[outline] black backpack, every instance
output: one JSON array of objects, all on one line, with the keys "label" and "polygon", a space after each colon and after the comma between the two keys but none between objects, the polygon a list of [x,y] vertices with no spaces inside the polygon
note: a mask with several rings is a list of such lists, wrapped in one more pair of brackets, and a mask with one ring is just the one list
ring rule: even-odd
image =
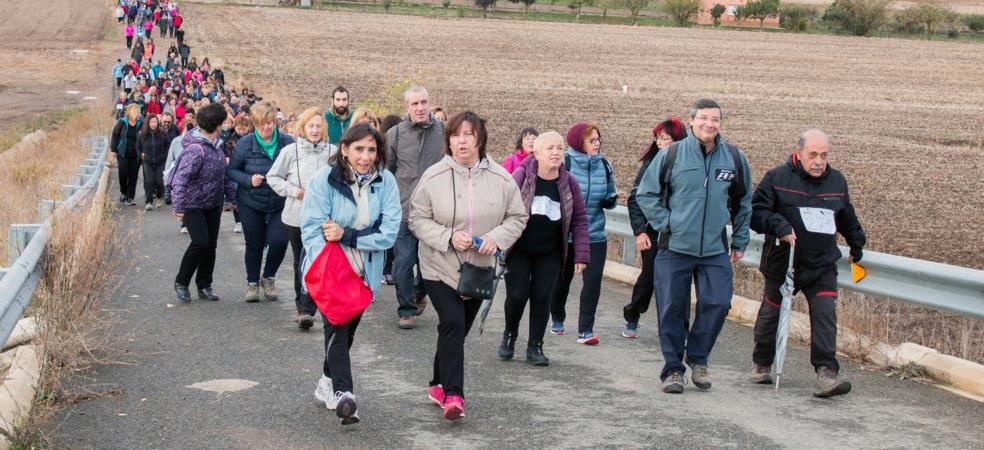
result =
[{"label": "black backpack", "polygon": [[[738,148],[729,143],[725,142],[725,146],[731,155],[736,169],[735,173],[735,177],[728,189],[729,201],[728,208],[732,218],[736,215],[740,207],[741,200],[745,196],[746,192],[744,181],[745,174],[739,153]],[[679,142],[675,142],[666,148],[667,154],[660,172],[660,181],[662,197],[662,204],[663,208],[669,210],[669,198],[671,194],[670,183],[671,170],[674,164],[678,150]]]}]

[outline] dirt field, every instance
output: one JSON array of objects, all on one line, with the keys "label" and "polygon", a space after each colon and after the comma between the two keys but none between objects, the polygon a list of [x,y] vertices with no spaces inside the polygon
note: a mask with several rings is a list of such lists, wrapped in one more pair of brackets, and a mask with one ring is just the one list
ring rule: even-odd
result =
[{"label": "dirt field", "polygon": [[336,83],[351,88],[355,100],[379,99],[387,86],[403,79],[429,86],[433,101],[455,111],[473,109],[488,119],[495,157],[505,156],[518,130],[526,126],[563,131],[582,118],[600,123],[606,154],[614,161],[623,200],[637,168],[636,160],[648,142],[650,129],[669,113],[683,117],[693,100],[704,95],[718,99],[726,109],[724,134],[749,154],[756,182],[767,169],[785,160],[803,129],[818,126],[833,135],[833,165],[845,172],[873,249],[984,269],[984,199],[981,195],[984,105],[984,45],[668,28],[645,28],[470,20],[436,20],[414,17],[266,8],[243,8],[195,5],[188,7],[191,46],[269,92],[279,92],[292,105],[324,105]]},{"label": "dirt field", "polygon": [[106,26],[112,18],[107,2],[98,0],[45,0],[41,11],[38,1],[24,0],[3,0],[3,13],[0,17],[0,81],[0,132],[14,124],[27,120],[38,114],[96,101],[85,97],[95,97],[105,102],[109,93],[111,75],[102,39]]}]

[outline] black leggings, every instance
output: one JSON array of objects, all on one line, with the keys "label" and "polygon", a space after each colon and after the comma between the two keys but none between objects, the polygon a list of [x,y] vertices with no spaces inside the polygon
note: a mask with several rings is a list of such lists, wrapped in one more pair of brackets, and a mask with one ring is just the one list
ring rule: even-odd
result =
[{"label": "black leggings", "polygon": [[350,350],[354,341],[354,335],[362,317],[361,313],[346,325],[331,325],[324,316],[325,352],[325,358],[323,366],[323,374],[332,379],[332,386],[335,391],[348,392],[353,392],[353,383],[351,371]]},{"label": "black leggings", "polygon": [[163,177],[164,163],[154,164],[146,160],[143,162],[143,181],[145,193],[145,202],[149,205],[156,198],[164,199],[164,186]]},{"label": "black leggings", "polygon": [[455,395],[464,397],[463,389],[464,377],[464,342],[483,301],[474,299],[464,299],[457,293],[455,289],[440,281],[424,280],[424,287],[439,317],[437,347],[434,361],[433,376],[430,385],[442,385],[446,395]]},{"label": "black leggings", "polygon": [[549,316],[551,297],[562,266],[562,256],[560,250],[542,255],[531,255],[515,248],[507,258],[507,272],[505,276],[506,290],[506,299],[504,304],[505,318],[505,332],[517,337],[519,325],[528,300],[530,304],[528,343],[538,342],[543,340]]},{"label": "black leggings", "polygon": [[128,156],[126,157],[118,158],[118,172],[120,189],[120,193],[125,197],[130,200],[134,199],[136,190],[138,177],[141,166],[141,159],[136,156]]},{"label": "black leggings", "polygon": [[654,231],[651,227],[647,226],[646,233],[652,244],[650,248],[641,252],[642,266],[641,272],[634,285],[631,297],[630,303],[623,308],[623,316],[625,321],[631,323],[638,324],[641,314],[645,313],[648,309],[654,294],[654,262],[657,251],[658,233]]},{"label": "black leggings", "polygon": [[[581,274],[583,283],[580,298],[578,333],[593,332],[596,311],[600,296],[602,277],[607,254],[607,242],[590,243],[590,261]],[[566,305],[571,283],[574,277],[574,247],[571,243],[568,247],[567,259],[551,300],[551,314],[554,322],[563,322],[566,318]]]},{"label": "black leggings", "polygon": [[196,273],[196,285],[198,289],[211,288],[215,263],[217,242],[222,210],[221,206],[211,209],[189,209],[184,212],[183,225],[188,229],[191,240],[182,258],[175,283],[185,286],[189,285],[192,275]]},{"label": "black leggings", "polygon": [[317,308],[310,296],[302,290],[302,284],[303,274],[301,270],[301,261],[304,255],[304,249],[303,247],[300,228],[285,224],[283,224],[292,250],[293,258],[294,284],[296,312],[314,315],[317,310]]}]

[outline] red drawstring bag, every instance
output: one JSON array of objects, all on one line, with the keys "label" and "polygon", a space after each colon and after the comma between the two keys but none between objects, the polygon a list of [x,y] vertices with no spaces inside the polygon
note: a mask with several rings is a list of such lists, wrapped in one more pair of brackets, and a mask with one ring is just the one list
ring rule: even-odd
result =
[{"label": "red drawstring bag", "polygon": [[327,243],[320,253],[314,260],[304,276],[304,280],[309,294],[319,309],[332,325],[344,325],[350,322],[367,308],[372,300],[372,291],[363,280],[352,268],[339,243],[333,241]]}]

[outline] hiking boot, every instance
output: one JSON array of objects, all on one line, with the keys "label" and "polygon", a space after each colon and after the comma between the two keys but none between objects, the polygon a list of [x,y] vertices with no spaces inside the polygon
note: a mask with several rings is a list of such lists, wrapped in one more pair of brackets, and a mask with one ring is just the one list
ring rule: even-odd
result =
[{"label": "hiking boot", "polygon": [[677,394],[683,393],[685,381],[682,371],[672,371],[664,381],[661,386],[664,393]]},{"label": "hiking boot", "polygon": [[712,385],[708,368],[706,365],[698,364],[689,364],[692,370],[691,381],[692,379],[694,385],[698,388],[705,391],[710,389]]},{"label": "hiking boot", "polygon": [[269,301],[274,301],[278,299],[278,296],[275,284],[275,279],[271,278],[261,278],[260,285],[263,291],[263,296]]},{"label": "hiking boot", "polygon": [[498,354],[500,358],[505,361],[513,359],[514,355],[514,349],[516,340],[516,336],[511,334],[507,330],[503,335],[500,345],[498,349]]},{"label": "hiking boot", "polygon": [[442,408],[443,417],[448,420],[457,420],[465,416],[464,412],[463,399],[462,397],[455,395],[451,395],[446,398]]},{"label": "hiking boot", "polygon": [[820,398],[826,398],[839,395],[843,395],[849,393],[852,387],[849,381],[840,377],[837,371],[831,368],[824,366],[817,368],[817,382],[818,390],[813,395]]},{"label": "hiking boot", "polygon": [[313,327],[315,318],[314,316],[306,313],[299,312],[295,314],[294,321],[298,323],[298,328],[302,330],[307,330]]},{"label": "hiking boot", "polygon": [[540,367],[549,366],[549,359],[543,354],[543,340],[539,341],[533,341],[528,344],[526,355],[527,362],[534,366]]},{"label": "hiking boot", "polygon": [[336,408],[338,401],[334,391],[331,378],[322,374],[321,378],[320,378],[314,395],[317,399],[325,404],[327,409],[332,410]]},{"label": "hiking boot", "polygon": [[427,297],[425,296],[421,298],[420,298],[415,301],[416,311],[416,315],[419,316],[426,310],[427,304]]},{"label": "hiking boot", "polygon": [[577,339],[577,343],[587,345],[596,345],[600,343],[599,338],[592,333],[594,332],[582,332],[584,333],[579,333]]},{"label": "hiking boot", "polygon": [[762,366],[755,364],[752,371],[750,378],[753,383],[758,384],[762,384],[771,385],[774,381],[771,372],[771,366]]},{"label": "hiking boot", "polygon": [[260,291],[259,284],[251,282],[248,285],[245,296],[245,301],[251,303],[260,302]]},{"label": "hiking boot", "polygon": [[623,337],[631,339],[636,339],[638,335],[638,323],[626,322],[623,328],[622,335]]},{"label": "hiking boot", "polygon": [[442,385],[431,386],[428,390],[428,398],[435,404],[443,408],[445,398],[445,394]]},{"label": "hiking boot", "polygon": [[219,300],[219,297],[216,295],[211,287],[200,289],[198,291],[198,296],[200,300],[217,301]]},{"label": "hiking boot", "polygon": [[191,299],[190,293],[188,287],[175,282],[174,287],[178,299],[185,303],[190,303]]},{"label": "hiking boot", "polygon": [[565,333],[565,328],[563,322],[556,322],[556,321],[552,323],[551,330],[550,329],[551,334],[558,336],[563,336]]},{"label": "hiking boot", "polygon": [[355,396],[350,392],[337,392],[335,394],[338,399],[336,409],[335,407],[336,414],[341,420],[341,425],[349,425],[357,423],[360,421],[358,414]]},{"label": "hiking boot", "polygon": [[408,330],[416,328],[416,316],[404,316],[399,319],[398,325],[400,329]]}]

